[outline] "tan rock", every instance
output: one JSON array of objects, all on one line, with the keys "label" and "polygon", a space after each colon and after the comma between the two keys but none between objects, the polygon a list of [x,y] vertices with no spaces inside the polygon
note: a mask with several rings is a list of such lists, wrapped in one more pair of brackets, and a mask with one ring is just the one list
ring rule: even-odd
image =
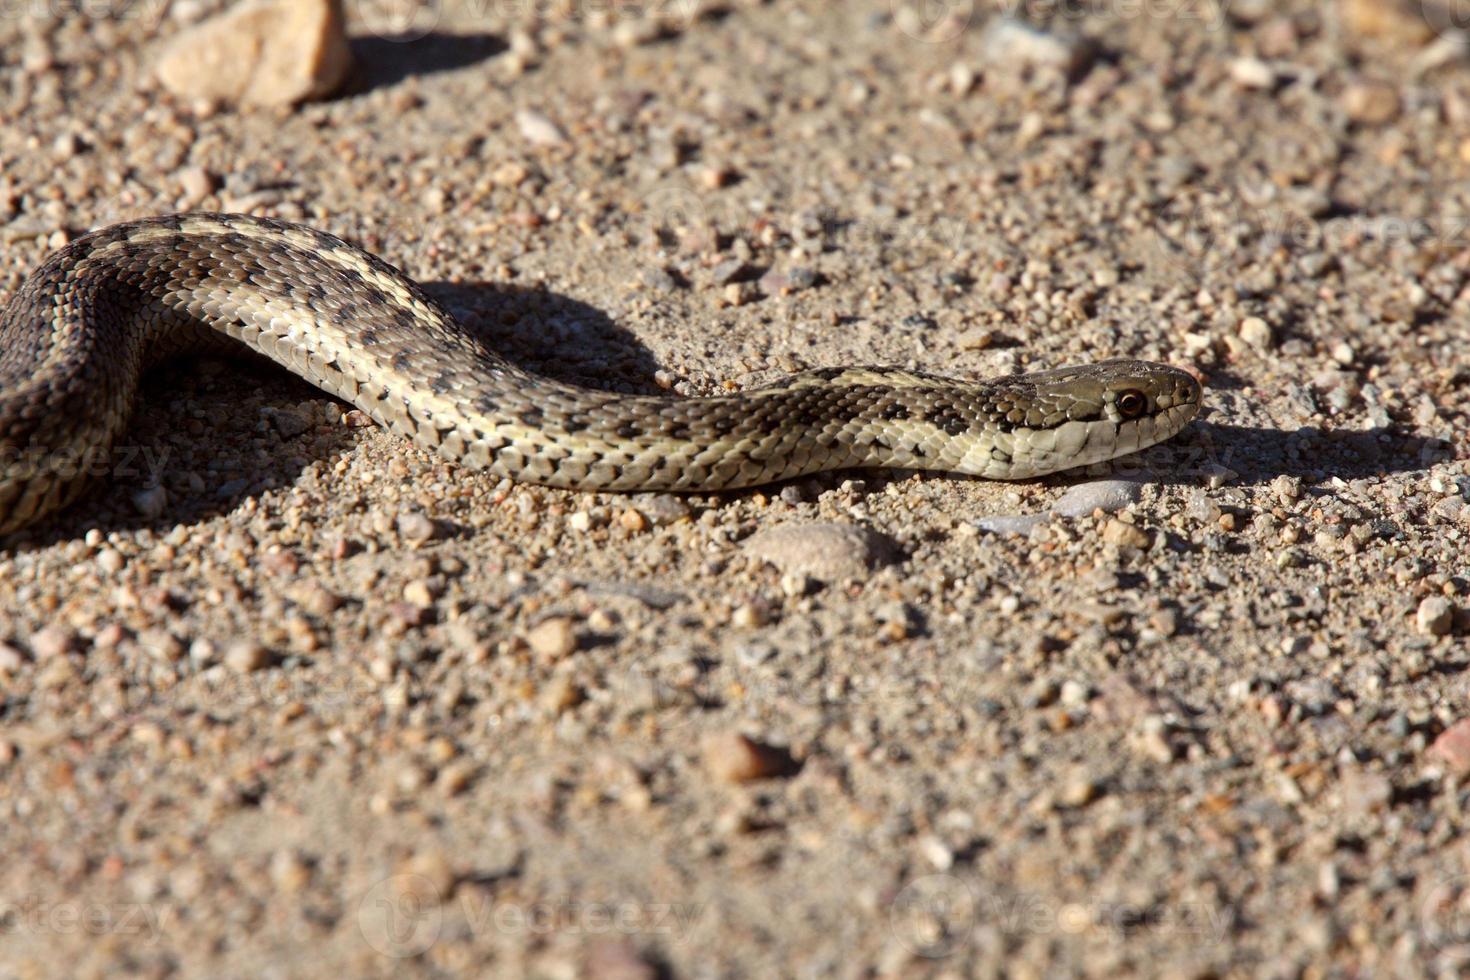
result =
[{"label": "tan rock", "polygon": [[1377,81],[1361,81],[1353,84],[1343,91],[1342,102],[1344,110],[1353,121],[1369,125],[1380,125],[1394,120],[1400,114],[1401,104],[1397,89],[1388,83]]},{"label": "tan rock", "polygon": [[706,770],[719,781],[730,783],[741,783],[790,774],[796,767],[795,762],[786,750],[756,741],[740,733],[724,733],[706,738],[703,749],[703,759]]},{"label": "tan rock", "polygon": [[564,617],[552,617],[541,622],[526,634],[526,642],[537,656],[548,659],[559,659],[570,654],[576,649],[578,642],[574,626],[571,620]]},{"label": "tan rock", "polygon": [[1146,531],[1113,517],[1103,526],[1101,535],[1103,540],[1108,543],[1126,547],[1141,548],[1147,547],[1150,542],[1150,538]]},{"label": "tan rock", "polygon": [[1435,15],[1447,6],[1452,7],[1453,0],[1446,6],[1429,0],[1421,4],[1408,0],[1343,0],[1342,9],[1343,23],[1351,33],[1365,37],[1386,38],[1411,43],[1423,43],[1433,36]]},{"label": "tan rock", "polygon": [[175,95],[192,100],[249,105],[287,105],[331,94],[344,82],[351,64],[341,0],[259,0],[215,17],[175,37],[161,54],[154,73],[160,82]]}]

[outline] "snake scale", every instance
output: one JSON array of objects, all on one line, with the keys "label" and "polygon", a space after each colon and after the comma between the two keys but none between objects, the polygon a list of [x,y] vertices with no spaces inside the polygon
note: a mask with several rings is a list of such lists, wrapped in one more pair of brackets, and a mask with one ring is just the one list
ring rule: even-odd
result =
[{"label": "snake scale", "polygon": [[1201,385],[1187,371],[1144,361],[1121,361],[971,382],[888,368],[849,367],[805,371],[766,388],[708,397],[634,396],[579,387],[525,372],[485,345],[397,269],[359,248],[306,226],[240,215],[193,213],[126,221],[82,236],[52,255],[24,281],[0,316],[0,534],[22,527],[73,502],[126,429],[143,371],[162,358],[191,351],[249,347],[363,411],[374,420],[460,464],[520,481],[573,489],[702,491],[746,487],[844,467],[893,467],[948,471],[998,479],[1023,479],[1119,457],[1173,436],[1198,412]]}]

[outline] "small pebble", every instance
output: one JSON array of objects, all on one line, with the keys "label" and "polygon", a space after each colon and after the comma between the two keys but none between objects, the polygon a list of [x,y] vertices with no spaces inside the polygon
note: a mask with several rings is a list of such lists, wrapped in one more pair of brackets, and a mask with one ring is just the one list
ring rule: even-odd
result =
[{"label": "small pebble", "polygon": [[986,32],[984,44],[987,65],[1016,72],[1028,68],[1044,68],[1059,72],[1066,78],[1075,79],[1086,73],[1097,55],[1097,46],[1086,37],[1064,30],[1042,30],[1009,16],[1002,16],[995,19]]},{"label": "small pebble", "polygon": [[141,649],[156,660],[172,664],[182,658],[185,652],[185,647],[181,640],[165,629],[158,628],[146,630],[138,636],[138,644]]},{"label": "small pebble", "polygon": [[783,525],[759,531],[744,544],[744,551],[754,559],[771,564],[784,574],[803,573],[821,582],[866,578],[871,570],[896,560],[900,553],[897,543],[881,533],[856,524],[815,523]]},{"label": "small pebble", "polygon": [[1063,807],[1075,809],[1083,807],[1093,802],[1099,795],[1099,783],[1083,774],[1072,778],[1063,784],[1057,796],[1057,803]]},{"label": "small pebble", "polygon": [[1134,525],[1118,519],[1113,518],[1103,525],[1101,536],[1106,543],[1127,547],[1142,549],[1147,547],[1151,540],[1148,533]]},{"label": "small pebble", "polygon": [[1395,38],[1407,44],[1420,44],[1432,37],[1434,29],[1433,21],[1436,17],[1443,18],[1459,8],[1452,2],[1440,4],[1410,0],[1341,0],[1341,14],[1343,22],[1351,32],[1366,37]]},{"label": "small pebble", "polygon": [[523,108],[515,113],[515,122],[522,135],[529,143],[539,146],[556,146],[565,144],[568,138],[559,126],[546,115],[538,110]]},{"label": "small pebble", "polygon": [[551,714],[559,715],[581,703],[584,699],[585,693],[579,685],[569,677],[558,675],[549,683],[542,696],[542,703]]},{"label": "small pebble", "polygon": [[577,649],[578,641],[573,621],[565,617],[551,617],[543,621],[526,633],[526,643],[536,655],[545,659],[558,659],[568,656]]},{"label": "small pebble", "polygon": [[1444,596],[1429,596],[1422,600],[1416,612],[1416,624],[1420,633],[1431,636],[1443,636],[1448,634],[1453,626],[1455,615],[1454,605]]},{"label": "small pebble", "polygon": [[168,495],[164,487],[155,485],[141,489],[132,494],[131,501],[136,511],[145,518],[156,518],[162,515],[167,507]]},{"label": "small pebble", "polygon": [[1064,517],[1077,518],[1088,516],[1096,510],[1112,513],[1122,510],[1142,499],[1142,482],[1135,480],[1115,480],[1091,481],[1071,487],[1052,505],[1052,512]]},{"label": "small pebble", "polygon": [[98,553],[95,560],[99,570],[107,576],[116,576],[124,567],[125,561],[119,552],[111,548],[105,548]]},{"label": "small pebble", "polygon": [[403,597],[407,601],[421,607],[431,607],[434,603],[434,592],[424,580],[415,580],[406,584],[403,589]]},{"label": "small pebble", "polygon": [[1232,60],[1229,66],[1231,78],[1238,86],[1249,89],[1268,89],[1276,85],[1276,72],[1265,62],[1260,59],[1251,57],[1240,57]]},{"label": "small pebble", "polygon": [[973,521],[973,525],[981,531],[999,535],[1013,535],[1022,536],[1029,535],[1034,529],[1047,522],[1047,516],[1039,514],[1031,515],[995,515],[978,518]]},{"label": "small pebble", "polygon": [[216,190],[216,181],[208,169],[202,166],[191,166],[179,171],[176,176],[185,206],[193,208]]},{"label": "small pebble", "polygon": [[1443,762],[1457,776],[1470,775],[1470,718],[1456,722],[1440,734],[1427,751],[1430,756]]},{"label": "small pebble", "polygon": [[706,770],[718,781],[729,783],[742,783],[789,774],[796,766],[788,751],[756,741],[743,734],[727,733],[706,738],[703,749],[703,759]]},{"label": "small pebble", "polygon": [[426,849],[412,855],[400,865],[394,880],[402,898],[411,898],[429,905],[436,905],[449,899],[458,877],[447,855],[439,849]]},{"label": "small pebble", "polygon": [[1362,816],[1386,809],[1392,801],[1393,789],[1391,781],[1381,773],[1363,771],[1357,768],[1350,768],[1343,772],[1340,784],[1340,793],[1346,813],[1351,816]]},{"label": "small pebble", "polygon": [[1240,338],[1252,347],[1259,351],[1268,350],[1273,344],[1273,332],[1265,320],[1259,317],[1252,316],[1244,319],[1239,325],[1238,332]]},{"label": "small pebble", "polygon": [[77,637],[73,632],[65,628],[56,626],[47,626],[31,636],[30,645],[33,656],[38,660],[46,660],[62,656],[77,651]]},{"label": "small pebble", "polygon": [[288,409],[281,409],[271,413],[270,420],[273,426],[283,439],[293,439],[303,434],[310,429],[311,423],[309,419],[299,412]]},{"label": "small pebble", "polygon": [[731,625],[741,629],[753,629],[766,624],[769,619],[769,612],[762,603],[748,602],[735,607],[731,615]]},{"label": "small pebble", "polygon": [[1341,94],[1343,109],[1352,121],[1369,125],[1379,125],[1392,121],[1400,114],[1400,99],[1396,88],[1388,83],[1376,81],[1366,81],[1352,84]]},{"label": "small pebble", "polygon": [[408,543],[423,543],[435,537],[437,529],[435,523],[429,518],[420,512],[410,512],[399,515],[396,522],[398,533]]},{"label": "small pebble", "polygon": [[25,658],[21,651],[7,643],[0,642],[0,673],[13,674],[19,671],[25,662]]},{"label": "small pebble", "polygon": [[309,883],[311,875],[311,867],[292,851],[282,850],[277,852],[271,860],[270,869],[271,880],[282,892],[290,894],[300,892]]},{"label": "small pebble", "polygon": [[474,772],[474,765],[466,761],[457,761],[444,766],[439,772],[435,780],[435,787],[442,793],[452,796],[460,794],[468,787]]},{"label": "small pebble", "polygon": [[246,673],[264,669],[270,662],[270,653],[261,643],[251,640],[239,640],[229,646],[223,658],[225,665],[238,672]]}]

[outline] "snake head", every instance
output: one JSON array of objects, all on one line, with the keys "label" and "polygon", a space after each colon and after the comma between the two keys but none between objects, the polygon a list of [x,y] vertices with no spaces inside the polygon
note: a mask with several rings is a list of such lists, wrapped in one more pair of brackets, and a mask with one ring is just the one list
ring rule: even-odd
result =
[{"label": "snake head", "polygon": [[996,384],[993,445],[965,460],[964,470],[1007,479],[1028,478],[1117,458],[1154,445],[1175,435],[1200,411],[1203,387],[1188,371],[1162,364],[1135,360],[1116,360],[1000,379]]},{"label": "snake head", "polygon": [[1163,426],[1164,432],[1159,439],[1173,435],[1198,413],[1202,402],[1202,387],[1199,381],[1187,371],[1167,365],[1143,361],[1120,360],[1102,362],[1095,366],[1098,385],[1097,395],[1101,416],[1115,423],[1151,418],[1156,426]]}]

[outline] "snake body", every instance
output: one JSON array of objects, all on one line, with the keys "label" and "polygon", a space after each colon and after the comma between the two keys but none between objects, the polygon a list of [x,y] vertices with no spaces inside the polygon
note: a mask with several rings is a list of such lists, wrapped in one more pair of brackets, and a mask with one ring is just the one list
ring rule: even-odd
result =
[{"label": "snake body", "polygon": [[0,533],[15,530],[73,502],[127,426],[141,375],[156,360],[186,351],[246,346],[357,407],[373,419],[456,462],[521,481],[581,490],[709,490],[746,487],[844,467],[895,467],[950,471],[999,479],[1022,479],[1122,456],[1173,436],[1199,411],[1201,385],[1182,369],[1126,360],[970,383],[885,367],[803,371],[767,388],[710,397],[632,396],[574,386],[524,371],[488,347],[398,270],[354,245],[305,226],[239,215],[194,213],[127,221],[84,235],[52,255],[24,281],[0,316]]}]

